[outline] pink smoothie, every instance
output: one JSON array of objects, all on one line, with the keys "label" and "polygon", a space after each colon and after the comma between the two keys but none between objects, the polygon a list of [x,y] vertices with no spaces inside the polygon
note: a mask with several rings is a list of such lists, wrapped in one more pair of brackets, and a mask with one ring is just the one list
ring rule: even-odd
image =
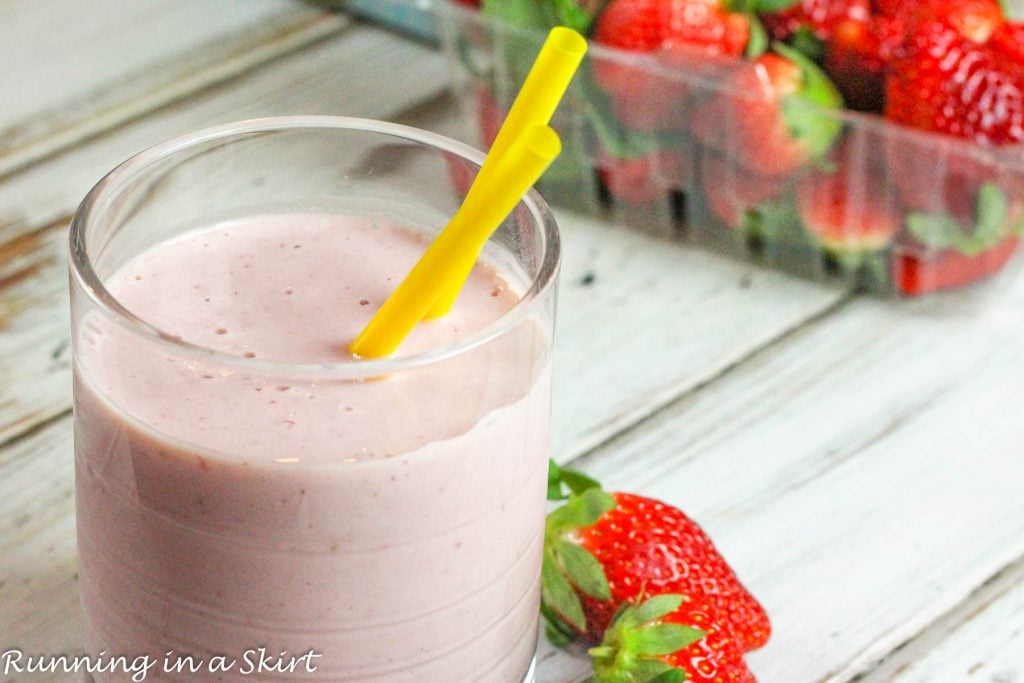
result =
[{"label": "pink smoothie", "polygon": [[[220,223],[144,250],[106,281],[107,288],[128,310],[169,335],[233,356],[197,355],[135,335],[93,311],[77,321],[75,378],[77,497],[81,587],[90,653],[150,654],[161,662],[169,650],[206,659],[217,653],[239,661],[229,673],[178,675],[151,672],[146,680],[270,680],[293,677],[319,680],[520,683],[532,657],[536,634],[549,415],[550,331],[527,318],[502,335],[442,362],[361,382],[326,371],[281,374],[259,363],[333,364],[350,361],[344,349],[423,251],[425,241],[415,233],[370,218],[286,213]],[[479,264],[450,316],[419,326],[399,354],[416,356],[486,328],[516,306],[522,286],[513,274]],[[316,650],[316,674],[243,673],[245,652],[261,646],[293,656]]]}]

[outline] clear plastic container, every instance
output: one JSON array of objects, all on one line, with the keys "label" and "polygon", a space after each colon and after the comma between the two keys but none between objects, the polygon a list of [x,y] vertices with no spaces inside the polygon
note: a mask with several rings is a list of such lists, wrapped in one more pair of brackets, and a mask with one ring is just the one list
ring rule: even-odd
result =
[{"label": "clear plastic container", "polygon": [[[749,129],[745,138],[739,122],[758,101],[732,84],[747,61],[719,62],[630,53],[594,45],[553,123],[565,142],[565,151],[542,181],[542,191],[550,203],[609,217],[620,223],[810,278],[877,294],[912,296],[958,288],[991,278],[1013,260],[1024,221],[1024,155],[1019,148],[994,148],[898,126],[877,115],[819,108],[790,100],[786,106],[799,107],[819,125],[834,126],[839,133],[825,156],[797,164],[752,158]],[[412,3],[435,12],[442,40],[453,66],[456,87],[477,126],[475,144],[488,147],[546,33],[505,24],[452,0]]]}]

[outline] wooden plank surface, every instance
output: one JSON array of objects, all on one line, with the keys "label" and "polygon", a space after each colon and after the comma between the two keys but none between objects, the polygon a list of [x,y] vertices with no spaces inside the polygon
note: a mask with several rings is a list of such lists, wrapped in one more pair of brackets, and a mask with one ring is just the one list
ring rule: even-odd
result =
[{"label": "wooden plank surface", "polygon": [[1002,572],[980,588],[968,599],[890,657],[877,669],[863,678],[862,683],[925,683],[944,680],[963,681],[967,683],[1016,683],[1024,679],[1024,561],[1020,561]]},{"label": "wooden plank surface", "polygon": [[1012,405],[1024,381],[1024,320],[1019,315],[1024,289],[1019,279],[1016,287],[985,306],[981,292],[970,292],[912,305],[858,299],[823,323],[798,334],[588,455],[581,464],[613,488],[637,490],[684,507],[704,525],[773,616],[776,632],[768,649],[750,656],[755,671],[763,681],[848,681],[867,671],[946,612],[957,607],[991,577],[1024,556],[1024,462],[1020,457],[1021,421]]},{"label": "wooden plank surface", "polygon": [[3,493],[0,497],[0,606],[0,651],[14,646],[33,653],[77,653],[81,651],[81,626],[77,587],[77,563],[75,546],[73,461],[70,417],[65,417],[0,451],[0,479],[3,483]]},{"label": "wooden plank surface", "polygon": [[339,31],[345,20],[296,0],[105,0],[47,0],[43,2],[0,2],[0,91],[5,96],[0,107],[0,176],[96,133]]}]

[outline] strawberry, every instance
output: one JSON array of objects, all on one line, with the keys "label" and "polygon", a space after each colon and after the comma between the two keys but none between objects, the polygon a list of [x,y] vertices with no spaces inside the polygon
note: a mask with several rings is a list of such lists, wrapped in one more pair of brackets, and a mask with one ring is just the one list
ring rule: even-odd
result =
[{"label": "strawberry", "polygon": [[885,74],[888,66],[897,55],[905,39],[906,27],[904,22],[898,19],[878,15],[871,17],[865,21],[847,20],[837,24],[825,49],[824,69],[835,82],[850,109],[880,113],[884,107]]},{"label": "strawberry", "polygon": [[689,606],[705,609],[715,616],[715,625],[736,642],[739,651],[758,649],[766,643],[770,634],[770,622],[758,601],[744,588],[703,530],[680,510],[660,502],[632,494],[603,492],[597,483],[576,472],[561,469],[552,463],[549,496],[557,499],[564,483],[572,492],[566,504],[548,515],[542,581],[542,609],[548,620],[549,634],[572,639],[580,635],[593,642],[600,641],[618,608],[645,595],[682,594]]},{"label": "strawberry", "polygon": [[600,154],[597,166],[599,176],[613,199],[629,204],[641,204],[653,201],[673,190],[681,188],[687,184],[685,175],[690,166],[670,150],[657,150],[653,152],[632,157],[618,157],[606,152]]},{"label": "strawberry", "polygon": [[1013,22],[1007,21],[994,31],[987,44],[999,55],[1018,64],[1024,64],[1024,22]]},{"label": "strawberry", "polygon": [[744,14],[730,11],[722,0],[611,0],[599,19],[594,36],[599,43],[626,51],[648,53],[681,45],[699,49],[709,55],[741,55],[747,46],[750,28],[749,18]]},{"label": "strawberry", "polygon": [[750,171],[768,175],[786,175],[828,151],[841,130],[841,121],[824,109],[840,110],[842,103],[841,95],[821,70],[804,55],[784,45],[778,44],[774,47],[779,54],[769,53],[743,65],[734,72],[726,88],[694,113],[691,124],[694,133],[708,147],[724,152]]},{"label": "strawberry", "polygon": [[717,154],[710,154],[705,157],[702,167],[701,182],[708,205],[712,212],[727,226],[734,229],[743,229],[749,212],[762,202],[778,195],[785,183],[777,176],[766,176],[750,172],[734,164],[730,164],[724,156]]},{"label": "strawberry", "polygon": [[[919,27],[907,43],[904,54],[893,63],[886,90],[886,116],[892,121],[923,130],[940,133],[985,146],[1024,144],[1024,65],[1008,60],[989,45],[977,45],[946,22],[932,22]],[[955,214],[969,213],[981,185],[995,180],[996,168],[975,154],[952,147],[914,139],[908,136],[893,136],[886,150],[902,200],[914,210],[947,210]]]},{"label": "strawberry", "polygon": [[965,38],[979,44],[985,43],[996,29],[1006,20],[999,0],[876,0],[876,5],[881,15],[905,21],[912,30],[919,25],[937,21],[945,22]]},{"label": "strawberry", "polygon": [[[722,0],[611,0],[599,17],[594,32],[595,41],[606,46],[629,52],[650,54],[669,62],[673,68],[708,60],[713,63],[738,59],[746,49],[750,35],[750,21],[746,14],[729,11]],[[645,65],[610,58],[594,61],[594,75],[597,83],[608,93],[615,113],[621,123],[639,130],[670,130],[679,126],[683,106],[690,97],[684,81],[655,74]]]},{"label": "strawberry", "polygon": [[884,192],[888,185],[867,160],[866,150],[847,143],[838,149],[833,158],[832,169],[815,169],[801,178],[797,186],[797,202],[804,225],[810,236],[832,255],[855,258],[883,250],[890,245],[902,226],[903,220],[902,213],[896,209],[894,198]]},{"label": "strawberry", "polygon": [[908,239],[901,247],[893,267],[894,280],[899,291],[912,295],[958,287],[992,276],[1000,270],[1014,254],[1020,235],[1024,233],[1024,207],[1020,201],[1011,201],[995,184],[985,183],[978,193],[973,215],[915,212],[907,218]]},{"label": "strawberry", "polygon": [[923,130],[938,132],[970,140],[983,145],[1013,144],[1024,141],[1024,65],[1008,61],[991,45],[980,46],[963,37],[947,22],[932,22],[917,29],[906,47],[904,55],[893,64],[893,72],[887,87],[886,116],[891,120]]},{"label": "strawberry", "polygon": [[588,650],[593,660],[593,683],[621,683],[627,681],[670,683],[688,680],[704,681],[708,683],[757,683],[746,665],[741,652],[725,631],[715,624],[715,615],[691,603],[682,595],[667,594],[648,599],[641,604],[624,607],[616,616],[600,645]]},{"label": "strawberry", "polygon": [[796,4],[782,11],[764,15],[763,22],[765,27],[776,40],[788,40],[801,29],[808,29],[820,40],[829,41],[835,28],[844,21],[866,22],[871,14],[870,0],[801,0]]},{"label": "strawberry", "polygon": [[899,251],[893,265],[893,280],[898,291],[911,297],[937,291],[958,288],[994,276],[1006,265],[1016,252],[1020,239],[1017,235],[1006,238],[1003,242],[979,254],[971,256],[950,249],[934,255],[919,254],[912,251]]}]

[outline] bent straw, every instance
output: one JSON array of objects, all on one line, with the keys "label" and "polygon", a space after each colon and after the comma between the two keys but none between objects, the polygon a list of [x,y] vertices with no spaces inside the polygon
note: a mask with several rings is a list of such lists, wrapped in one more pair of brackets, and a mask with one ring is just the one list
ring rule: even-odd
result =
[{"label": "bent straw", "polygon": [[[555,27],[549,34],[542,48],[492,145],[487,157],[477,176],[477,182],[488,177],[505,154],[513,141],[519,138],[528,127],[536,125],[548,125],[556,109],[563,97],[587,50],[587,42],[580,34],[566,27]],[[442,317],[450,311],[470,271],[466,271],[465,277],[453,279],[453,287],[446,289],[426,315],[427,319]]]},{"label": "bent straw", "polygon": [[362,358],[384,357],[394,351],[444,292],[461,286],[461,280],[471,269],[485,243],[561,151],[561,143],[556,133],[548,126],[531,126],[510,144],[506,153],[494,166],[494,171],[484,178],[478,178],[463,204],[444,230],[436,237],[419,261],[377,312],[350,347],[350,352]]}]

